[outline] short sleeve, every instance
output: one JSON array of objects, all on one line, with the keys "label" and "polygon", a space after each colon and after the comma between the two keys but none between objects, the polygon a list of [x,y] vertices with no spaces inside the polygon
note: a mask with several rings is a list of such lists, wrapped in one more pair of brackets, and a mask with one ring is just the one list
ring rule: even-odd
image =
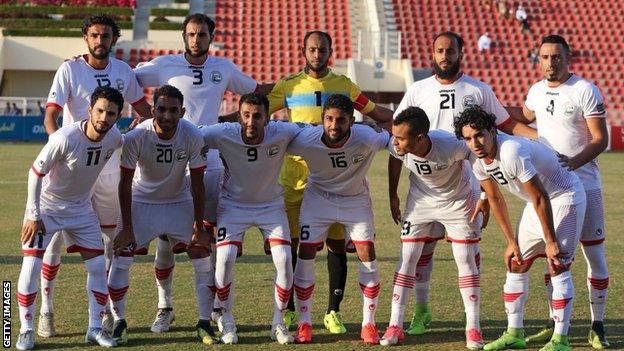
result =
[{"label": "short sleeve", "polygon": [[414,84],[412,84],[408,89],[404,95],[401,101],[397,107],[394,112],[393,118],[396,118],[400,113],[406,109],[411,106],[413,106],[412,100],[412,96],[414,93],[415,89],[416,89]]},{"label": "short sleeve", "polygon": [[489,86],[482,89],[483,93],[483,103],[481,107],[487,112],[494,114],[496,117],[495,125],[499,126],[507,122],[510,117],[508,113],[497,98],[492,90]]},{"label": "short sleeve", "polygon": [[525,105],[527,109],[531,111],[535,111],[537,107],[536,106],[536,99],[535,94],[536,96],[535,86],[534,86],[530,88],[525,101]]},{"label": "short sleeve", "polygon": [[69,98],[71,89],[69,63],[65,61],[59,68],[56,73],[53,80],[51,88],[49,93],[47,102],[46,107],[51,106],[57,107],[59,110],[63,110],[63,107],[67,102]]},{"label": "short sleeve", "polygon": [[355,109],[361,113],[365,115],[372,111],[375,107],[375,103],[368,99],[362,92],[359,86],[354,83],[349,79],[350,87],[350,98],[352,101]]},{"label": "short sleeve", "polygon": [[391,136],[389,132],[385,130],[381,130],[380,132],[375,131],[374,133],[376,134],[373,139],[374,141],[375,151],[379,151],[387,148],[390,143],[390,140]]},{"label": "short sleeve", "polygon": [[231,67],[231,74],[230,79],[228,83],[228,90],[237,94],[241,95],[251,93],[255,90],[257,86],[257,82],[252,78],[246,75],[232,62],[228,61]]},{"label": "short sleeve", "polygon": [[271,91],[267,96],[269,103],[269,114],[272,114],[284,108],[285,106],[285,94],[284,92],[285,80],[281,79],[274,86]]},{"label": "short sleeve", "polygon": [[506,143],[501,148],[501,163],[509,175],[518,179],[523,183],[527,182],[537,174],[537,171],[531,160],[531,155],[529,150],[516,142],[512,143]]},{"label": "short sleeve", "polygon": [[124,98],[127,102],[131,104],[135,104],[145,99],[145,96],[142,89],[139,84],[136,75],[132,69],[131,70],[129,66],[126,68],[127,72],[127,79],[128,85],[126,89],[124,94]]},{"label": "short sleeve", "polygon": [[158,64],[160,60],[157,58],[135,68],[134,71],[137,80],[140,86],[144,88],[149,87],[157,87],[161,85],[160,76],[160,68]]},{"label": "short sleeve", "polygon": [[68,147],[66,135],[61,133],[53,133],[46,144],[40,152],[33,164],[32,169],[38,176],[43,177],[52,169],[58,160],[62,158],[63,154],[66,152]]},{"label": "short sleeve", "polygon": [[202,151],[204,147],[204,141],[202,135],[198,129],[192,129],[193,133],[189,135],[191,140],[189,140],[190,145],[189,150],[189,168],[192,170],[198,169],[202,169],[206,167],[206,162],[205,153]]},{"label": "short sleeve", "polygon": [[121,167],[126,169],[135,170],[140,154],[139,150],[140,140],[143,130],[137,128],[125,134],[121,157]]},{"label": "short sleeve", "polygon": [[478,159],[477,157],[470,157],[470,162],[472,166],[471,168],[472,168],[473,173],[477,179],[477,180],[482,181],[488,179],[489,177],[486,172],[482,164],[483,161]]},{"label": "short sleeve", "polygon": [[606,118],[606,112],[603,98],[598,88],[594,84],[590,84],[583,92],[581,98],[581,102],[584,115],[585,118]]},{"label": "short sleeve", "polygon": [[287,149],[287,153],[294,155],[302,155],[309,146],[308,141],[310,138],[310,133],[320,126],[314,127],[304,128],[302,132],[296,135],[288,145]]}]

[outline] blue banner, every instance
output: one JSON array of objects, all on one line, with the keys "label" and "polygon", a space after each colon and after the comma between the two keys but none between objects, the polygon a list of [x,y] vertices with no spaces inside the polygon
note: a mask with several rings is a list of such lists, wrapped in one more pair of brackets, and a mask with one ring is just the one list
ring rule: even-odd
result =
[{"label": "blue banner", "polygon": [[[0,116],[0,141],[47,141],[48,137],[43,122],[43,118],[40,116]],[[122,133],[126,132],[132,120],[131,118],[122,118],[116,123]]]}]

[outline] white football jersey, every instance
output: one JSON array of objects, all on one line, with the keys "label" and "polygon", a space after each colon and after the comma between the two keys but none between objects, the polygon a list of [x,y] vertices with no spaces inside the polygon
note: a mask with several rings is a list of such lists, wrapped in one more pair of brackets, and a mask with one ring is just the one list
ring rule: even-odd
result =
[{"label": "white football jersey", "polygon": [[[603,98],[598,88],[591,83],[573,74],[568,80],[558,87],[550,88],[546,80],[535,83],[529,91],[525,104],[527,108],[535,113],[539,140],[553,148],[558,152],[567,156],[574,156],[581,152],[591,140],[587,127],[586,118],[606,118],[606,113]],[[599,169],[595,159],[574,171],[583,182],[586,189],[601,189]]]},{"label": "white football jersey", "polygon": [[303,157],[309,167],[308,186],[312,185],[318,189],[335,195],[348,196],[360,195],[366,191],[366,174],[377,152],[387,147],[390,139],[389,133],[384,130],[378,131],[368,126],[362,125],[352,125],[350,137],[343,146],[338,148],[331,148],[322,143],[323,125],[306,128],[292,141],[288,149],[288,154],[297,155]]},{"label": "white football jersey", "polygon": [[[125,101],[131,104],[135,104],[145,99],[143,92],[139,85],[132,69],[123,61],[110,57],[108,65],[103,69],[95,69],[87,63],[84,55],[79,58],[65,61],[56,72],[48,97],[47,106],[52,105],[63,111],[62,125],[66,126],[72,123],[89,117],[88,113],[91,95],[96,88],[102,86],[110,86],[121,92]],[[107,164],[102,173],[109,174],[119,171],[119,155],[115,154]]]},{"label": "white football jersey", "polygon": [[[157,87],[167,84],[178,88],[184,96],[184,105],[186,112],[184,118],[196,125],[212,125],[216,123],[224,93],[228,90],[240,95],[253,92],[258,84],[252,78],[244,74],[234,63],[227,59],[211,56],[200,66],[190,64],[185,58],[184,54],[159,56],[134,70],[142,87]],[[207,169],[220,169],[222,166],[216,151],[211,151],[207,156]]]},{"label": "white football jersey", "polygon": [[179,122],[174,135],[170,140],[161,140],[156,133],[153,118],[143,122],[125,135],[124,144],[121,160],[121,167],[128,169],[137,169],[132,185],[133,193],[133,201],[156,204],[181,202],[192,198],[190,190],[190,180],[186,175],[187,164],[191,169],[205,168],[205,159],[202,153],[203,144],[203,138],[198,128],[190,122],[182,119]]},{"label": "white football jersey", "polygon": [[473,158],[472,164],[474,174],[478,180],[492,179],[512,193],[527,202],[532,201],[522,184],[537,176],[551,199],[561,204],[573,204],[573,191],[576,186],[581,184],[579,178],[573,173],[560,166],[555,151],[543,144],[526,138],[509,136],[504,134],[497,134],[497,141],[498,149],[497,154],[493,160]]},{"label": "white football jersey", "polygon": [[395,117],[408,107],[419,107],[425,111],[430,121],[430,130],[441,129],[453,133],[453,118],[458,115],[468,106],[477,105],[496,116],[496,124],[499,126],[509,120],[509,115],[494,94],[490,86],[463,73],[460,78],[451,84],[441,84],[434,75],[422,80],[414,82],[408,89],[394,114]]},{"label": "white football jersey", "polygon": [[265,128],[265,134],[261,143],[257,145],[246,144],[241,138],[241,125],[237,123],[222,123],[200,128],[207,148],[219,150],[225,167],[223,186],[220,195],[221,199],[247,205],[270,206],[276,204],[283,204],[283,188],[278,182],[279,173],[282,166],[287,146],[296,135],[306,127],[302,125],[285,122],[271,121]]},{"label": "white football jersey", "polygon": [[[122,136],[117,128],[110,129],[101,141],[95,142],[88,139],[84,130],[87,120],[76,122],[61,128],[50,136],[48,141],[32,165],[32,169],[37,175],[46,177],[43,183],[40,202],[40,210],[50,215],[66,217],[78,215],[91,206],[91,191],[107,160],[113,156],[115,150],[122,146]],[[31,214],[34,209],[30,203],[27,207],[27,213]]]},{"label": "white football jersey", "polygon": [[470,151],[464,142],[456,138],[454,134],[440,130],[433,130],[428,133],[431,143],[431,148],[427,156],[421,157],[408,153],[400,157],[390,141],[388,148],[392,156],[403,161],[403,165],[410,170],[410,185],[408,198],[420,207],[433,208],[437,206],[444,205],[457,201],[469,200],[473,194],[479,192],[479,186],[475,181],[471,171],[464,161],[469,158]]}]

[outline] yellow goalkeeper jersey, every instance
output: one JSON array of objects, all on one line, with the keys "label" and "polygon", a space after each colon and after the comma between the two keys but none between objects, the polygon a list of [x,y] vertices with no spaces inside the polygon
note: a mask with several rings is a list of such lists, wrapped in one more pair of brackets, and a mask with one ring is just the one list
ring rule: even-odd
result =
[{"label": "yellow goalkeeper jersey", "polygon": [[[299,122],[320,124],[322,120],[322,109],[329,96],[333,94],[341,94],[349,97],[354,104],[354,108],[364,115],[374,110],[375,104],[366,97],[357,85],[344,75],[337,75],[331,71],[323,77],[318,79],[309,76],[303,71],[283,78],[277,82],[268,96],[270,104],[269,110],[271,114],[286,107],[290,122]],[[305,187],[307,180],[307,165],[299,156],[289,156],[285,160],[280,177],[280,182],[284,187],[300,190]]]}]

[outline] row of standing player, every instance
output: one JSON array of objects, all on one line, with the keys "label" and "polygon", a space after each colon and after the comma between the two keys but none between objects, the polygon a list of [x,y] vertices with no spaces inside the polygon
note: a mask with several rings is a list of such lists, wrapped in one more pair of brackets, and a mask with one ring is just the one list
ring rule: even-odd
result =
[{"label": "row of standing player", "polygon": [[[448,84],[450,82],[452,86],[443,86],[440,88],[441,84],[438,84],[438,89],[434,90],[430,89],[430,91],[434,92],[436,95],[439,94],[439,96],[436,96],[437,100],[443,99],[442,100],[446,99],[446,103],[444,103],[441,100],[439,106],[439,111],[433,111],[433,113],[429,112],[428,114],[432,121],[432,125],[435,129],[437,120],[437,127],[441,124],[444,119],[444,116],[452,116],[454,112],[457,112],[455,106],[455,101],[456,97],[455,96],[456,92],[455,89],[456,89],[455,85],[459,85],[454,82],[463,83],[462,80],[464,81],[469,78],[459,72],[459,64],[461,57],[461,41],[456,37],[449,35],[440,37],[441,40],[434,40],[434,66],[439,66],[436,69],[436,75],[435,77],[438,82],[444,83],[444,81],[446,78]],[[423,313],[420,314],[421,320],[419,323],[426,324],[427,320],[428,305],[426,303],[422,304],[422,296],[427,294],[422,294],[423,290],[425,291],[429,289],[423,289],[422,286],[423,285],[421,282],[420,291],[421,293],[416,295],[421,297],[420,303],[417,306],[417,312],[418,312],[419,308],[425,306],[422,309]],[[472,102],[468,100],[478,98],[482,95],[477,94],[473,96],[469,89],[461,94],[465,96],[462,96],[462,104],[465,104],[467,102]],[[198,69],[190,72],[193,78],[187,83],[187,85],[192,82],[193,84],[199,82],[203,80],[203,73],[198,73]],[[435,49],[436,42],[444,41],[444,38],[450,39],[449,42],[451,42],[451,48],[447,48],[442,50],[442,51]],[[193,49],[201,51],[201,45],[197,45],[193,46],[194,43],[186,36],[186,32],[193,34],[193,30],[189,31],[185,31],[185,42],[187,43],[187,47],[193,47]],[[315,63],[317,67],[323,65],[323,56],[319,59],[315,60],[308,60],[311,61],[308,66],[312,66],[313,69]],[[210,78],[214,81],[216,79],[220,81],[224,77],[220,76],[220,71],[216,71],[217,75],[212,75],[216,72],[212,70]],[[320,38],[321,46],[325,46],[329,45],[331,48],[331,43],[328,38],[323,38],[325,37],[320,36],[319,40]],[[404,102],[410,104],[417,105],[423,102],[413,102],[407,101],[415,95],[407,93]],[[485,101],[472,101],[480,105],[486,104],[487,109],[487,102]],[[483,90],[488,91],[487,86],[484,90],[483,86],[477,86],[476,90]],[[604,279],[594,278],[589,282],[592,282],[598,280],[604,281]],[[429,246],[430,252],[432,251],[431,248],[432,244],[426,244],[425,247]],[[98,47],[94,45],[94,50],[97,54]],[[469,84],[475,82],[471,80],[467,86],[475,85],[473,84]],[[451,114],[443,114],[445,113],[440,114],[440,112],[451,112]],[[100,47],[99,49],[100,51],[104,50],[105,52],[105,47]],[[193,69],[193,67],[189,67],[185,67],[188,72],[189,69]],[[425,265],[419,265],[421,266],[425,266],[431,267],[430,263]],[[440,59],[436,59],[436,51],[438,54]],[[599,321],[601,320],[600,316],[594,320]],[[311,74],[309,73],[314,73],[314,71],[309,71],[305,73]],[[187,106],[189,101],[187,98],[185,107]],[[393,213],[395,213],[395,207],[393,204]],[[454,73],[449,75],[448,76],[449,72],[453,73],[453,69],[455,69]],[[597,290],[603,290],[607,287],[602,285],[605,287]],[[108,78],[103,75],[99,78]],[[187,80],[189,80],[189,76],[187,71]],[[418,319],[416,324],[412,323],[418,327]],[[44,276],[45,278],[46,269],[44,269]],[[50,271],[54,272],[54,269],[46,271],[50,272]],[[419,315],[419,313],[415,313],[415,317]],[[193,58],[190,54],[188,58]],[[441,111],[447,109],[451,111]],[[415,284],[417,285],[417,290],[419,290],[418,287],[419,284]],[[414,328],[410,328],[410,330],[414,331]],[[431,255],[422,255],[426,257]],[[462,286],[460,278],[460,287]],[[210,31],[210,29],[208,26],[207,30]],[[181,76],[177,78],[185,78]],[[446,88],[450,88],[447,92]],[[53,92],[50,96],[54,96]],[[486,96],[486,100],[490,97]],[[168,269],[169,273],[172,270]],[[334,313],[333,317],[337,316]],[[185,22],[185,28],[187,28],[186,24]],[[326,67],[326,60],[325,62],[325,69]],[[185,62],[186,66],[189,64]],[[157,274],[159,273],[157,267]],[[189,24],[192,26],[192,22]],[[461,93],[462,89],[459,89]],[[435,118],[436,115],[439,118]],[[394,200],[391,202],[394,204]],[[592,284],[593,287],[596,284]],[[160,293],[159,296],[163,296]],[[159,313],[160,316],[163,313]],[[592,314],[594,314],[593,311],[592,309]],[[207,50],[207,45],[205,47]],[[447,76],[445,78],[445,73]],[[425,89],[421,91],[426,91]],[[158,246],[160,246],[161,241]],[[476,251],[478,254],[478,249]],[[205,56],[202,58],[205,59]],[[456,98],[459,100],[459,97]],[[549,108],[552,110],[552,107]],[[199,35],[201,36],[201,32]],[[495,100],[495,96],[493,99]],[[292,106],[296,104],[292,104]],[[426,281],[425,283],[424,285],[426,285]],[[447,104],[448,106],[444,105]],[[209,39],[208,42],[209,45]],[[328,55],[325,56],[328,57]],[[324,73],[327,74],[327,72]],[[157,259],[158,262],[158,256]],[[606,272],[606,266],[605,269]],[[161,272],[162,275],[162,269]],[[204,71],[199,71],[202,72]],[[464,88],[466,87],[461,87]],[[409,89],[412,90],[414,89]],[[356,100],[358,99],[353,99]],[[499,112],[501,111],[496,111]],[[586,251],[588,250],[583,250]],[[45,290],[48,291],[50,290]],[[172,319],[172,314],[171,317]],[[327,320],[326,323],[327,325]],[[596,328],[591,328],[594,329]],[[492,95],[493,98],[493,94]]]}]

